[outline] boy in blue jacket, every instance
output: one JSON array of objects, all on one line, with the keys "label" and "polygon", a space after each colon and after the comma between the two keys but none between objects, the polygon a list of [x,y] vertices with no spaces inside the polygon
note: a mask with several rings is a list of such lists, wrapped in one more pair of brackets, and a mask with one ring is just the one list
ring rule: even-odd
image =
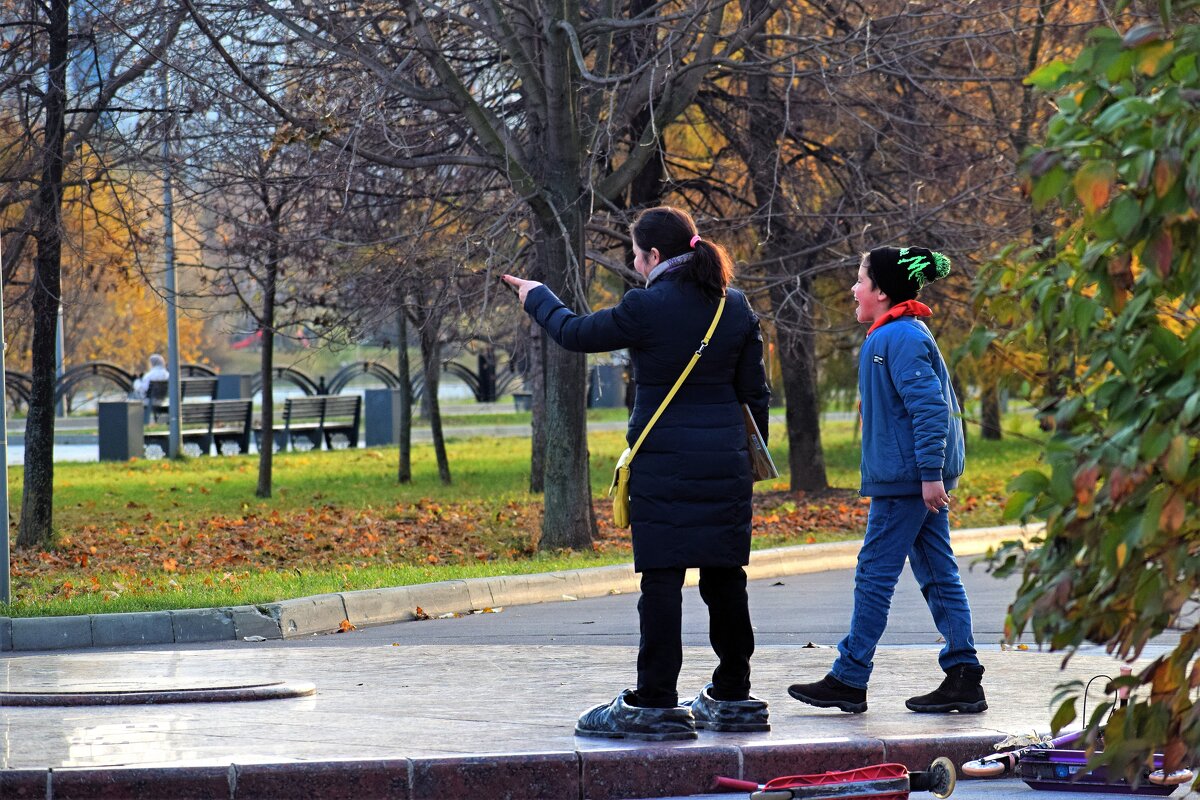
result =
[{"label": "boy in blue jacket", "polygon": [[866,690],[873,666],[873,655],[885,628],[895,587],[907,557],[945,644],[938,658],[946,677],[934,692],[907,700],[909,710],[933,713],[977,713],[988,709],[981,683],[984,671],[974,648],[971,613],[949,540],[949,495],[963,471],[965,457],[960,411],[945,363],[929,328],[918,318],[932,316],[932,310],[915,299],[921,287],[950,273],[949,258],[922,248],[882,247],[863,256],[854,288],[857,321],[870,324],[860,355],[859,376],[862,422],[861,494],[872,499],[864,541],[857,562],[851,630],[838,645],[839,655],[829,674],[819,682],[789,686],[789,695],[805,703],[855,713],[867,711]]}]

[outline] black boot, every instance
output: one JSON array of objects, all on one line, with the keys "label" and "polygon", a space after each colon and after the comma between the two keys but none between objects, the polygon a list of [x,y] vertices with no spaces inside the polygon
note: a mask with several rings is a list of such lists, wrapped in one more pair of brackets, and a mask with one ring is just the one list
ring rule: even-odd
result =
[{"label": "black boot", "polygon": [[984,670],[983,665],[971,665],[965,664],[953,667],[946,671],[946,677],[935,692],[908,699],[905,704],[911,711],[926,713],[948,713],[956,711],[962,713],[978,713],[988,709],[981,683]]},{"label": "black boot", "polygon": [[811,705],[824,708],[836,708],[849,713],[861,713],[867,711],[866,690],[850,686],[835,678],[832,674],[828,674],[821,681],[807,684],[792,684],[787,691],[793,698]]}]

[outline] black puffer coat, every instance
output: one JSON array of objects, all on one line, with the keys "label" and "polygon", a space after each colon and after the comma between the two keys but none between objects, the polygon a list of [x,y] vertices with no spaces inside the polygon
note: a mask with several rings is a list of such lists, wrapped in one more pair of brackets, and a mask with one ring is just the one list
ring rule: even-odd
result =
[{"label": "black puffer coat", "polygon": [[[767,408],[770,393],[766,383],[758,318],[741,292],[730,288],[721,321],[696,366],[648,435],[631,464],[630,511],[635,569],[741,566],[749,563],[752,479],[740,402],[747,402],[764,437],[768,434]],[[580,317],[571,311],[546,286],[537,287],[526,296],[525,309],[564,348],[585,353],[630,349],[637,395],[626,438],[631,447],[698,347],[716,311],[718,300],[705,295],[698,285],[674,273],[666,273],[647,288],[629,290],[618,306]]]}]

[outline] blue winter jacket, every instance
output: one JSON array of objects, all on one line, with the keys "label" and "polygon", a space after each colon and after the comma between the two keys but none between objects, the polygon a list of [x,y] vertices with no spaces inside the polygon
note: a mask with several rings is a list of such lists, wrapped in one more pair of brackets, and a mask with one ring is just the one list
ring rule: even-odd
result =
[{"label": "blue winter jacket", "polygon": [[944,360],[928,327],[916,317],[905,316],[883,325],[867,336],[860,353],[859,376],[862,422],[861,495],[866,496],[892,496],[921,495],[921,481],[942,480],[947,490],[953,489],[964,469],[965,457],[960,409]]}]

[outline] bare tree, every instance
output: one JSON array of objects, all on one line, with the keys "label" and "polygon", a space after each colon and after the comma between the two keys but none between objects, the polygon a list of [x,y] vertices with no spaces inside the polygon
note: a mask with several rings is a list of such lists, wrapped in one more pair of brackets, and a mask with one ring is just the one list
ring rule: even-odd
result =
[{"label": "bare tree", "polygon": [[[540,2],[425,3],[409,0],[396,6],[362,4],[354,15],[334,14],[310,4],[281,0],[253,6],[310,46],[371,77],[353,115],[317,97],[298,105],[260,93],[284,119],[337,147],[353,149],[358,157],[397,167],[469,168],[504,177],[514,199],[528,208],[531,238],[545,279],[573,308],[586,309],[584,228],[596,208],[611,205],[653,155],[662,128],[690,105],[700,84],[715,65],[735,56],[777,7],[770,4],[758,18],[730,18],[725,3],[702,0],[669,9],[657,6],[628,19],[610,7]],[[546,447],[543,548],[588,547],[595,528],[589,489],[585,417],[585,358],[550,346],[545,357]],[[186,0],[193,16],[219,47],[216,30],[233,30],[227,6]],[[614,69],[616,49],[633,40],[652,43],[633,70]],[[647,107],[653,109],[632,146],[621,150],[624,134]],[[231,56],[229,66],[251,86],[258,84]]]},{"label": "bare tree", "polygon": [[[869,15],[857,3],[790,3],[756,39],[753,47],[724,80],[707,83],[699,97],[700,115],[689,119],[715,126],[723,138],[706,172],[695,171],[696,158],[681,150],[666,155],[677,178],[673,188],[701,210],[727,221],[730,231],[753,230],[742,277],[773,322],[787,403],[792,489],[820,489],[826,485],[819,434],[820,378],[842,373],[852,386],[852,337],[845,287],[863,249],[882,244],[917,240],[951,252],[959,268],[958,279],[930,290],[940,311],[935,323],[951,342],[966,335],[970,322],[968,287],[973,262],[1027,229],[1027,203],[1018,195],[1012,130],[1027,129],[1030,111],[1021,81],[1027,70],[1027,52],[1046,36],[1069,42],[1076,21],[1066,12],[1053,22],[1022,4],[916,9],[902,2],[873,6]],[[705,140],[700,128],[684,141]]]},{"label": "bare tree", "polygon": [[[89,9],[72,14],[69,0],[50,0],[45,4],[28,4],[29,18],[14,23],[13,28],[28,27],[26,63],[14,66],[2,88],[18,93],[11,105],[18,111],[11,159],[5,163],[5,192],[0,207],[20,209],[19,220],[4,250],[3,275],[7,284],[15,277],[30,239],[37,244],[27,296],[30,304],[32,392],[26,430],[25,478],[17,544],[21,546],[46,545],[53,535],[53,466],[56,323],[60,301],[63,239],[62,212],[66,169],[86,143],[93,153],[113,153],[113,162],[101,158],[99,169],[106,170],[137,152],[110,132],[110,117],[145,92],[139,83],[173,40],[185,15],[179,10],[165,11],[159,2],[130,2],[108,14]],[[33,88],[40,63],[45,65],[45,90]],[[129,32],[136,31],[140,42],[135,48]],[[88,70],[71,70],[72,65],[87,64]]]}]

